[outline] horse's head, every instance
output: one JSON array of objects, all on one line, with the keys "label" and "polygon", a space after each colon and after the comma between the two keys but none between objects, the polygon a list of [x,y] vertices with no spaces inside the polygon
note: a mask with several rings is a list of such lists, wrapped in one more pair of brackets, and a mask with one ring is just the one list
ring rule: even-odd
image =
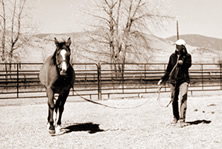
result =
[{"label": "horse's head", "polygon": [[56,52],[55,50],[55,62],[59,70],[60,75],[65,75],[67,74],[67,70],[69,66],[70,68],[70,57],[71,53],[70,50],[71,40],[69,37],[68,40],[65,42],[66,41],[60,42],[59,43],[55,37]]}]

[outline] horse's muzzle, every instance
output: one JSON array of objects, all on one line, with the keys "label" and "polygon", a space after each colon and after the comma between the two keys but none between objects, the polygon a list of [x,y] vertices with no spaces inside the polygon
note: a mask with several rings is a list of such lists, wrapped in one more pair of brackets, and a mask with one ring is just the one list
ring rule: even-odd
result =
[{"label": "horse's muzzle", "polygon": [[61,75],[66,75],[68,73],[66,73],[68,66],[67,68],[67,64],[64,60],[61,64],[60,76]]},{"label": "horse's muzzle", "polygon": [[61,77],[62,76],[63,76],[67,75],[66,71],[62,70],[60,72]]}]

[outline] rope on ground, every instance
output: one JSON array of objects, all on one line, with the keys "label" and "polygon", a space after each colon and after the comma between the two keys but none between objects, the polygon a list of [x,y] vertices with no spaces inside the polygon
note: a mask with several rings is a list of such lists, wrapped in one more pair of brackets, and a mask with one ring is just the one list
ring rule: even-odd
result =
[{"label": "rope on ground", "polygon": [[133,109],[141,107],[145,105],[150,99],[151,98],[148,98],[145,100],[146,101],[138,105],[131,107],[120,107],[112,106],[98,102],[88,99],[82,96],[75,91],[74,91],[76,94],[86,101],[90,102],[94,104],[100,105],[108,108],[117,109]]}]

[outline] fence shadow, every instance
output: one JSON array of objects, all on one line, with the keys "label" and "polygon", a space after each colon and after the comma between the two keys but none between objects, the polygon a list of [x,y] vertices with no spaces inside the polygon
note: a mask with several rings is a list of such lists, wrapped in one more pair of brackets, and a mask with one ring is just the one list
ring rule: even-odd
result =
[{"label": "fence shadow", "polygon": [[71,125],[64,128],[62,129],[64,129],[64,133],[68,133],[80,131],[86,131],[91,134],[104,131],[104,130],[99,128],[99,124],[94,124],[90,122],[88,123],[76,123]]}]

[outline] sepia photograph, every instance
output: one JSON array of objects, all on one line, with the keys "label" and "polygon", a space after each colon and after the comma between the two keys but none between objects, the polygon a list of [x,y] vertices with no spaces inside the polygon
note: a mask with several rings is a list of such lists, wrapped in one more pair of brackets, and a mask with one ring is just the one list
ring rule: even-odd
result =
[{"label": "sepia photograph", "polygon": [[222,20],[222,0],[96,0],[0,0],[0,148],[11,149],[37,148],[42,149],[124,149],[217,149],[222,148]]}]

